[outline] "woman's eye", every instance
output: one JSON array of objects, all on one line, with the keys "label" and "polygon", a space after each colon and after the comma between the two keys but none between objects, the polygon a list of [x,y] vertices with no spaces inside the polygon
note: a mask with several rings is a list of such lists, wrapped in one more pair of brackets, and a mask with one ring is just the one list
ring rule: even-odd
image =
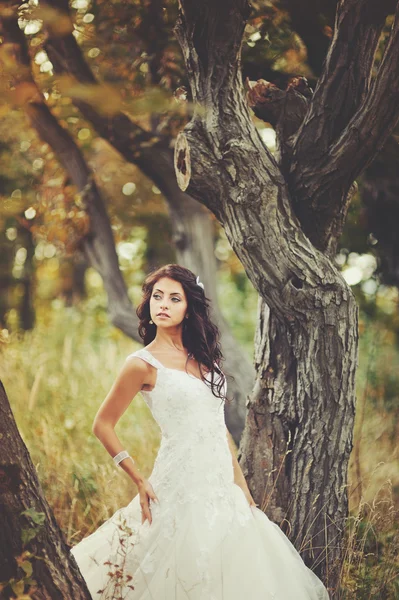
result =
[{"label": "woman's eye", "polygon": [[[157,299],[161,297],[160,296],[159,294],[155,294],[154,293],[153,298]],[[176,301],[180,302],[180,299],[176,297],[171,298],[174,300],[178,300]]]}]

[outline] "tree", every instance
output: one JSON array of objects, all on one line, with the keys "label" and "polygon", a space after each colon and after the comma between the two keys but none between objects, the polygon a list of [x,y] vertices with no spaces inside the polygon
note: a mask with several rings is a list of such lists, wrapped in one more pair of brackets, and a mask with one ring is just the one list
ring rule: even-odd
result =
[{"label": "tree", "polygon": [[0,436],[1,440],[0,487],[0,592],[1,598],[23,597],[24,592],[34,592],[34,597],[38,600],[52,600],[56,598],[73,598],[77,600],[89,600],[91,596],[64,539],[63,535],[44,496],[28,451],[18,431],[4,387],[0,381]]},{"label": "tree", "polygon": [[333,37],[313,96],[301,80],[294,80],[285,91],[269,95],[270,87],[264,81],[250,87],[248,97],[255,110],[266,107],[273,114],[278,138],[277,161],[264,146],[251,120],[240,72],[240,56],[243,31],[251,10],[246,0],[195,3],[191,0],[181,0],[179,18],[175,30],[183,53],[196,112],[177,139],[174,162],[180,187],[212,210],[222,224],[230,242],[260,296],[255,354],[256,382],[249,400],[246,425],[240,449],[241,463],[256,501],[267,505],[273,520],[288,522],[290,538],[301,547],[305,560],[334,589],[337,585],[342,555],[342,543],[347,511],[347,467],[352,444],[355,403],[355,372],[357,363],[358,311],[354,297],[332,260],[343,227],[356,178],[378,153],[399,119],[397,71],[399,48],[399,6],[375,79],[371,77],[381,30],[396,4],[388,0],[377,4],[368,0],[341,0],[337,7]]}]

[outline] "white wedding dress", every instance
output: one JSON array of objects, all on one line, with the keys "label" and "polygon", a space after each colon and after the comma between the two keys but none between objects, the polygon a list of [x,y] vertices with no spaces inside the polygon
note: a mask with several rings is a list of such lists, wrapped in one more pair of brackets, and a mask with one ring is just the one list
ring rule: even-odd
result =
[{"label": "white wedding dress", "polygon": [[234,481],[232,459],[227,440],[223,401],[215,396],[204,381],[184,371],[164,367],[147,349],[140,349],[127,357],[139,357],[157,369],[156,385],[151,392],[141,392],[162,432],[162,440],[152,473],[148,478],[160,503],[150,501],[152,524],[147,519],[142,523],[139,493],[126,506],[118,510],[94,532],[71,549],[94,600],[329,600],[329,594],[320,579],[307,567],[294,547],[278,526],[257,507],[250,506],[242,490]]}]

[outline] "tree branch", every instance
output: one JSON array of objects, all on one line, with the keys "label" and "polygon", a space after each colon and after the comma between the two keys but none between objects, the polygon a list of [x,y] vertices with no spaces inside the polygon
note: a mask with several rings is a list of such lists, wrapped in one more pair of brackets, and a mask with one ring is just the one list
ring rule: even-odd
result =
[{"label": "tree branch", "polygon": [[[343,171],[333,169],[337,152],[342,156],[343,138],[351,120],[357,113],[366,109],[366,100],[372,92],[371,75],[380,34],[387,18],[394,6],[393,0],[386,0],[376,3],[372,0],[341,0],[337,12],[334,35],[323,70],[305,118],[294,139],[291,169],[288,180],[295,204],[295,210],[306,233],[316,247],[330,254],[335,252],[336,242],[342,231],[349,203],[348,192],[360,169],[350,169],[354,162],[351,156]],[[372,122],[369,115],[367,119],[369,123],[368,131]],[[376,155],[371,153],[370,160]]]},{"label": "tree branch", "polygon": [[90,230],[82,239],[82,249],[85,253],[89,262],[101,275],[108,298],[108,310],[111,322],[133,338],[139,339],[137,331],[137,316],[134,311],[127,293],[126,285],[121,274],[112,231],[101,195],[82,153],[66,129],[62,127],[49,109],[42,94],[36,85],[31,73],[30,59],[24,34],[19,27],[17,17],[10,8],[10,16],[1,18],[0,23],[1,34],[3,38],[3,51],[7,51],[10,64],[8,74],[16,90],[24,86],[25,90],[23,107],[33,127],[41,138],[51,147],[80,193],[90,220]]},{"label": "tree branch", "polygon": [[318,156],[320,152],[328,151],[331,144],[337,138],[361,104],[369,91],[375,54],[386,17],[395,10],[396,1],[390,0],[341,0],[337,9],[333,38],[305,120],[298,132],[296,154],[309,155],[313,158]]},{"label": "tree branch", "polygon": [[330,154],[337,167],[343,169],[350,156],[352,162],[351,173],[356,177],[373,159],[383,146],[399,120],[399,3],[398,1],[394,21],[389,39],[379,68],[369,93],[340,137],[331,148]]},{"label": "tree branch", "polygon": [[312,96],[313,92],[304,77],[292,77],[284,91],[274,85],[261,79],[254,83],[247,80],[246,84],[248,91],[247,98],[249,104],[257,117],[270,123],[276,131],[277,146],[276,157],[284,174],[288,172],[292,154],[292,143],[291,139],[302,123],[309,105],[309,100]]},{"label": "tree branch", "polygon": [[190,52],[184,56],[191,85],[192,96],[195,103],[211,109],[215,106],[220,106],[224,108],[228,105],[228,91],[238,75],[240,68],[240,56],[242,37],[246,22],[250,14],[250,6],[247,0],[218,0],[218,2],[180,2],[179,17],[174,29],[175,34],[182,48],[190,48]]},{"label": "tree branch", "polygon": [[[245,15],[238,10],[242,8],[242,0],[237,0],[235,8],[231,2],[228,17],[216,8],[211,0],[205,0],[199,4],[191,0],[181,0],[182,10],[177,28],[194,96],[198,98],[204,96],[201,90],[210,89],[205,106],[199,107],[192,120],[178,137],[175,148],[175,162],[178,180],[191,195],[208,206],[222,222],[229,240],[256,289],[279,318],[294,321],[309,310],[315,310],[305,290],[311,294],[314,285],[324,285],[315,272],[323,265],[330,282],[338,285],[336,271],[323,255],[317,252],[302,231],[291,205],[288,189],[274,158],[263,144],[251,120],[239,75],[235,80],[231,73],[237,75],[237,43],[229,45],[230,50],[221,59],[212,44],[215,40],[214,31],[218,31],[223,39],[237,40],[242,33]],[[198,62],[198,44],[191,32],[202,31],[202,44],[208,48],[210,58],[204,70]],[[218,69],[226,71],[217,82],[211,79]],[[199,71],[193,72],[190,66],[197,61]],[[346,295],[346,285],[343,286],[338,293]],[[213,97],[218,98],[213,108]],[[241,23],[236,17],[241,14]],[[300,292],[292,294],[293,289]],[[205,41],[209,29],[209,38]],[[301,258],[306,255],[304,263]]]}]

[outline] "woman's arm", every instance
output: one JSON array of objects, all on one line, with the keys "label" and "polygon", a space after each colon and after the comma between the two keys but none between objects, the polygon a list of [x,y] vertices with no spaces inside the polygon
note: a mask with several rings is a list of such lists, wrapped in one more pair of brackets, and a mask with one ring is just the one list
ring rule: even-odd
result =
[{"label": "woman's arm", "polygon": [[[112,457],[116,456],[120,452],[125,449],[115,432],[114,429],[119,419],[126,410],[135,396],[141,389],[144,383],[148,382],[149,370],[147,363],[136,357],[133,357],[126,360],[105,399],[101,405],[94,419],[92,431]],[[119,465],[131,478],[138,487],[143,483],[144,479],[132,460],[128,458],[121,461]]]},{"label": "woman's arm", "polygon": [[236,456],[236,448],[232,437],[226,426],[226,433],[229,446],[232,457],[233,466],[234,472],[234,483],[238,485],[244,492],[250,505],[256,505],[252,496],[250,492],[243,473]]}]

